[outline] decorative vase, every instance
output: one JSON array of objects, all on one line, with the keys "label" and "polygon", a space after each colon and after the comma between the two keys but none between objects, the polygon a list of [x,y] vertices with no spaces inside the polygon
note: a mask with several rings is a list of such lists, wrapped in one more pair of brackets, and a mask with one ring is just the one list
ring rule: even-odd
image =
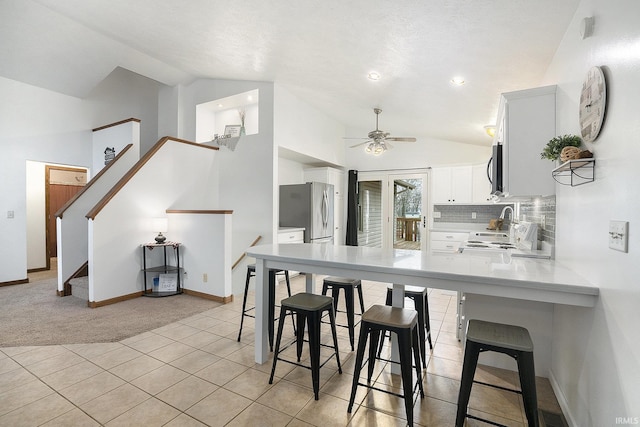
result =
[{"label": "decorative vase", "polygon": [[246,134],[245,128],[243,124],[240,129],[240,136],[242,136]]}]

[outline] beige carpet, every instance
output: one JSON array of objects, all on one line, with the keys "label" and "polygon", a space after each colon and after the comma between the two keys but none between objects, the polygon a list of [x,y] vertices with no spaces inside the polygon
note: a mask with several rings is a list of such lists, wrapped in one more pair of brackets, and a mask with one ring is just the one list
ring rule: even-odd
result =
[{"label": "beige carpet", "polygon": [[161,298],[148,298],[142,297],[98,308],[87,308],[87,302],[75,297],[57,297],[56,292],[56,278],[47,278],[26,284],[0,287],[0,347],[103,342],[115,342],[219,306],[219,303],[184,294]]}]

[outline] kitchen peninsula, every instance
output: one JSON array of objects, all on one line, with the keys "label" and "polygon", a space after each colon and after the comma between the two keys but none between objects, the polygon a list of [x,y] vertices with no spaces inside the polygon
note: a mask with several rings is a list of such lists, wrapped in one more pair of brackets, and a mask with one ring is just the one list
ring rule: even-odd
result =
[{"label": "kitchen peninsula", "polygon": [[[522,311],[541,312],[539,317],[546,318],[552,323],[553,306],[559,304],[586,307],[594,307],[599,295],[599,289],[574,272],[554,261],[511,257],[505,254],[493,254],[489,256],[460,256],[456,254],[434,253],[405,250],[385,250],[377,248],[345,246],[335,246],[331,244],[272,244],[252,247],[246,253],[256,259],[257,285],[256,294],[255,361],[263,364],[268,356],[267,316],[268,292],[268,275],[263,274],[269,267],[307,272],[307,292],[315,292],[312,274],[319,274],[348,277],[394,284],[394,305],[402,304],[402,298],[395,297],[403,294],[405,284],[463,292],[486,299],[480,304],[491,304],[494,297],[497,305],[504,305],[504,300],[514,303],[508,305]],[[539,350],[544,353],[541,359],[550,359],[550,348],[544,344]],[[547,338],[552,333],[548,329]],[[545,372],[538,373],[546,377]],[[533,322],[540,322],[536,317]],[[548,366],[548,361],[542,364]]]}]

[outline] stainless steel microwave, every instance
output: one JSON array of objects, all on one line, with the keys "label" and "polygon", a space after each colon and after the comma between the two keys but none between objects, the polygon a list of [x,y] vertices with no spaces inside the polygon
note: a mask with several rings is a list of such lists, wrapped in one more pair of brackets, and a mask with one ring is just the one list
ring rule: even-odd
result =
[{"label": "stainless steel microwave", "polygon": [[503,146],[500,144],[496,144],[492,146],[492,156],[487,165],[487,175],[491,185],[491,195],[501,196],[504,192],[503,173]]}]

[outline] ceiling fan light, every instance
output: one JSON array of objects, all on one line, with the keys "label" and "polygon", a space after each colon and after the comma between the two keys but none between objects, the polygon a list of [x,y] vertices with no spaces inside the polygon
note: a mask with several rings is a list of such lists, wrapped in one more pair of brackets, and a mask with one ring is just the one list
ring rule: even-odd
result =
[{"label": "ceiling fan light", "polygon": [[380,79],[380,74],[374,71],[373,71],[369,73],[368,74],[367,78],[373,81],[376,81]]},{"label": "ceiling fan light", "polygon": [[492,125],[487,125],[483,127],[488,136],[492,137],[492,139],[495,135],[496,131],[496,127]]}]

